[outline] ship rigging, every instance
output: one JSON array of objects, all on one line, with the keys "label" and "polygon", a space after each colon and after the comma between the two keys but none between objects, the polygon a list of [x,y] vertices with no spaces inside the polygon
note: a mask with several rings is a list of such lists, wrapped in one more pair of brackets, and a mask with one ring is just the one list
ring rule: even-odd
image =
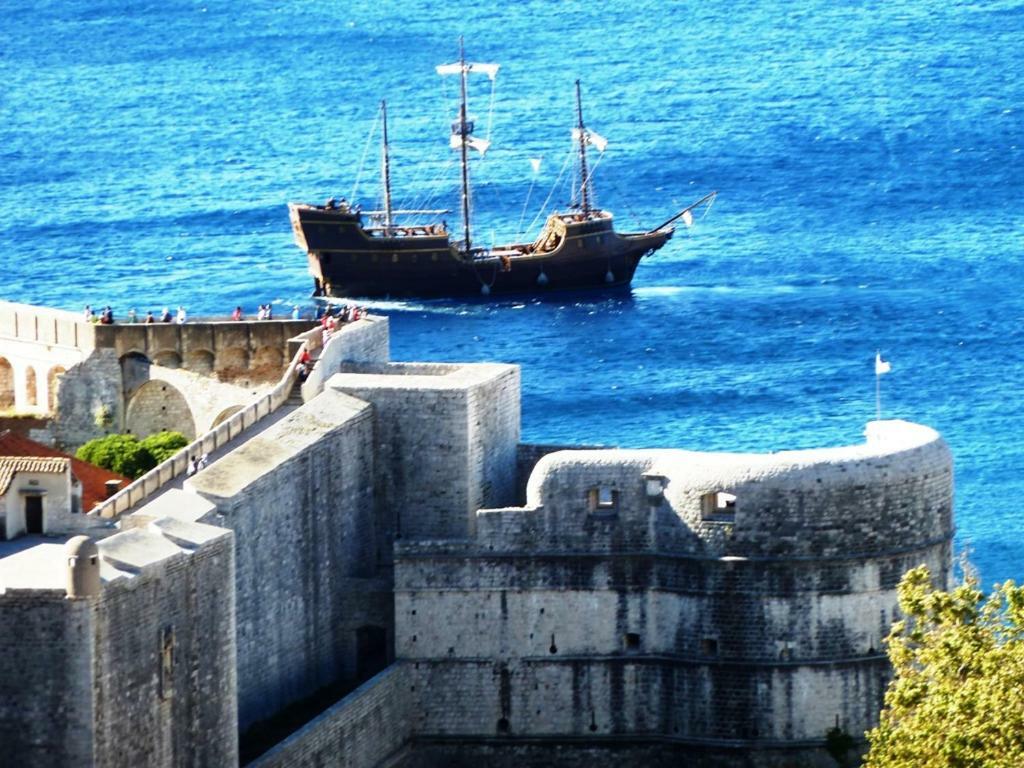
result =
[{"label": "ship rigging", "polygon": [[[641,258],[658,250],[674,235],[674,223],[680,219],[689,226],[697,209],[708,211],[717,193],[711,192],[651,230],[616,232],[612,213],[595,205],[592,186],[593,167],[588,164],[587,146],[603,151],[607,141],[584,125],[580,81],[575,82],[575,124],[572,135],[579,171],[578,193],[567,211],[550,213],[536,239],[483,248],[476,242],[472,228],[470,152],[485,154],[491,141],[474,136],[475,123],[468,113],[469,75],[476,73],[487,75],[494,85],[498,64],[467,62],[461,40],[458,62],[437,66],[437,74],[459,76],[459,108],[449,136],[449,146],[459,152],[462,238],[454,238],[441,217],[451,210],[422,207],[393,208],[386,101],[380,104],[382,209],[364,212],[343,200],[322,205],[288,204],[295,242],[305,250],[317,294],[328,296],[451,296],[500,293],[533,293],[555,289],[570,290],[598,287],[628,286]],[[398,218],[431,217],[426,224],[397,224]]]}]

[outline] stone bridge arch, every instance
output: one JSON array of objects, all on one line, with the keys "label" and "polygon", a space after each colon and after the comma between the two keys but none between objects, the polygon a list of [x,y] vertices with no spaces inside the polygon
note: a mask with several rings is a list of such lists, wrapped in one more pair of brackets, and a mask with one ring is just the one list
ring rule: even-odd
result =
[{"label": "stone bridge arch", "polygon": [[182,433],[191,441],[197,436],[194,416],[183,393],[171,383],[158,379],[151,379],[141,385],[131,396],[127,404],[125,419],[125,431],[135,435],[141,439],[151,434],[162,431],[177,431]]},{"label": "stone bridge arch", "polygon": [[122,390],[126,398],[130,398],[135,391],[150,379],[150,368],[152,364],[149,358],[143,353],[136,351],[131,351],[122,355],[119,360],[121,371]]},{"label": "stone bridge arch", "polygon": [[155,353],[152,358],[153,364],[163,367],[173,369],[177,369],[182,367],[183,360],[181,354],[175,350],[162,350]]},{"label": "stone bridge arch", "polygon": [[207,349],[195,349],[188,352],[185,358],[185,366],[188,370],[205,375],[212,375],[214,371],[216,362],[216,358],[213,352]]},{"label": "stone bridge arch", "polygon": [[243,409],[244,405],[234,405],[224,409],[215,417],[210,426],[210,430],[214,428],[225,421],[233,415]]}]

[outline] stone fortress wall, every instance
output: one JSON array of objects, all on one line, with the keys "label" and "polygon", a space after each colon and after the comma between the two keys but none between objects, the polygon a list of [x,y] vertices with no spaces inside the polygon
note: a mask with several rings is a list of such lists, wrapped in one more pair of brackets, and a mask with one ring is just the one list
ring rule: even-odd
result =
[{"label": "stone fortress wall", "polygon": [[95,543],[85,537],[86,549],[70,549],[77,541],[43,544],[14,564],[0,561],[0,689],[0,732],[7,764],[30,766],[232,765],[236,763],[233,555],[230,532],[204,525],[163,520],[146,527],[122,532]]},{"label": "stone fortress wall", "polygon": [[[896,612],[895,586],[905,570],[923,562],[948,586],[952,529],[951,462],[947,448],[932,430],[900,422],[875,422],[863,447],[757,456],[663,451],[560,451],[541,460],[530,478],[527,507],[479,511],[475,538],[440,548],[433,542],[399,541],[396,556],[396,656],[413,664],[411,687],[427,693],[415,725],[418,742],[449,758],[518,761],[520,742],[562,744],[579,741],[612,747],[642,739],[746,755],[763,751],[763,762],[792,759],[794,749],[818,747],[833,724],[858,735],[875,724],[889,669],[881,643]],[[715,506],[722,491],[736,498],[725,509]],[[439,703],[436,691],[452,691],[454,696]]]},{"label": "stone fortress wall", "polygon": [[[654,765],[685,760],[697,765],[826,765],[824,733],[835,724],[857,736],[876,718],[889,670],[880,644],[895,613],[895,584],[908,567],[927,562],[941,587],[950,583],[953,483],[949,451],[934,431],[904,422],[874,422],[863,446],[765,455],[706,454],[683,451],[565,450],[520,444],[519,370],[510,365],[390,363],[386,322],[355,322],[328,345],[302,392],[305,404],[257,431],[197,475],[119,520],[121,532],[97,543],[103,576],[99,594],[81,600],[60,589],[63,556],[21,584],[4,583],[17,552],[0,560],[0,734],[37,765],[237,764],[239,744],[320,693],[356,688],[250,764],[254,766],[418,766],[479,764]],[[186,674],[168,699],[161,697],[160,676]],[[162,673],[168,629],[173,637],[170,670]],[[210,654],[197,653],[196,637],[212,645]],[[144,588],[152,574],[162,588]]]}]

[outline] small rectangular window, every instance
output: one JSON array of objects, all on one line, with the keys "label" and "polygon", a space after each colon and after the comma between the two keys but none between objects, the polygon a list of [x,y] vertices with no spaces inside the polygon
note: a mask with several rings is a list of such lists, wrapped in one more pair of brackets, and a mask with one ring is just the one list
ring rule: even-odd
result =
[{"label": "small rectangular window", "polygon": [[724,490],[705,494],[702,499],[702,518],[706,520],[729,522],[734,521],[737,503],[737,496]]},{"label": "small rectangular window", "polygon": [[610,487],[602,486],[588,490],[588,508],[591,513],[602,513],[607,514],[617,512],[619,495],[618,491]]},{"label": "small rectangular window", "polygon": [[701,653],[705,656],[718,656],[718,642],[717,638],[704,637],[701,642]]},{"label": "small rectangular window", "polygon": [[630,650],[635,650],[640,648],[640,634],[631,632],[625,635],[625,647]]}]

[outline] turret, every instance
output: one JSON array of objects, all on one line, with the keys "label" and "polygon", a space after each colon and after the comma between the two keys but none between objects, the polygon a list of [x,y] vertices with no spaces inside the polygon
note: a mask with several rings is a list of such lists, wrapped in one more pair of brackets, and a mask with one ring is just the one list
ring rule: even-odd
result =
[{"label": "turret", "polygon": [[100,566],[98,549],[94,541],[84,535],[79,535],[71,539],[66,543],[65,548],[67,575],[67,597],[72,598],[78,598],[98,595],[100,591]]}]

